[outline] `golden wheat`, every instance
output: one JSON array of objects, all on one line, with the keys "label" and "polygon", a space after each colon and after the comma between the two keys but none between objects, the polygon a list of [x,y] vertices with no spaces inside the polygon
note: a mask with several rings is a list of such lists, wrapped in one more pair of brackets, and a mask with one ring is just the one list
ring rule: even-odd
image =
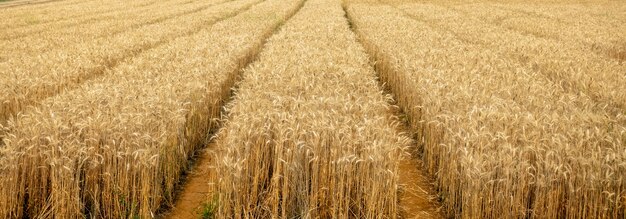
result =
[{"label": "golden wheat", "polygon": [[339,0],[311,0],[269,40],[258,61],[247,68],[229,110],[229,118],[225,127],[218,135],[217,147],[222,150],[218,155],[219,218],[396,218],[398,214],[398,165],[404,148],[408,146],[409,139],[396,131],[388,103],[377,84],[375,73],[368,63],[367,57],[349,27]]},{"label": "golden wheat", "polygon": [[[593,16],[591,12],[581,9],[587,9],[590,7],[581,7],[565,8],[561,7],[551,8],[550,13],[538,13],[527,8],[520,11],[510,7],[491,4],[476,4],[453,7],[471,16],[475,16],[506,28],[537,36],[543,38],[558,39],[569,45],[597,52],[622,62],[626,60],[626,29],[619,27],[624,24],[615,18],[616,12],[611,13],[609,17],[603,17]],[[610,13],[609,6],[601,7],[606,13]]]},{"label": "golden wheat", "polygon": [[622,118],[622,124],[626,124],[623,118],[626,113],[626,91],[626,75],[626,67],[618,62],[584,50],[575,44],[565,43],[560,41],[521,34],[502,27],[496,26],[451,10],[432,5],[408,4],[401,7],[403,11],[437,28],[452,32],[457,38],[472,44],[482,45],[485,49],[503,54],[522,63],[572,93],[578,94],[584,98],[588,97],[597,103],[599,109],[606,109],[615,117]]},{"label": "golden wheat", "polygon": [[[153,217],[160,206],[171,202],[174,189],[192,153],[205,142],[219,115],[221,104],[227,96],[240,68],[250,61],[267,36],[300,5],[301,1],[285,1],[273,0],[259,4],[244,12],[191,36],[178,39],[172,43],[158,47],[114,68],[107,76],[90,82],[74,90],[44,101],[41,106],[25,112],[9,125],[9,133],[0,163],[1,182],[0,213],[3,217],[45,217],[64,218],[99,217],[106,218]],[[240,1],[239,6],[249,5],[250,1]]]},{"label": "golden wheat", "polygon": [[[139,1],[135,1],[129,4],[128,1],[123,1],[119,0],[113,1],[108,1],[106,5],[98,1],[72,0],[74,1],[65,1],[51,2],[47,4],[26,7],[4,8],[0,8],[0,28],[8,30],[15,28],[23,28],[29,26],[35,26],[55,22],[74,22],[86,18],[93,18],[108,13],[127,8],[133,8],[155,2],[153,0],[149,1],[143,0]],[[71,19],[77,19],[74,21]]]},{"label": "golden wheat", "polygon": [[[32,37],[33,34],[36,34],[51,30],[56,30],[64,28],[71,28],[80,25],[87,25],[99,21],[106,21],[109,19],[117,19],[121,15],[132,15],[133,13],[128,12],[139,12],[143,9],[141,5],[135,5],[138,3],[145,3],[145,1],[137,1],[132,4],[128,4],[124,7],[125,4],[118,2],[116,7],[111,7],[115,5],[115,1],[109,4],[102,4],[99,6],[95,6],[87,7],[84,11],[80,11],[80,13],[72,13],[71,15],[76,16],[71,19],[60,20],[56,22],[39,18],[33,15],[29,15],[25,12],[19,15],[24,20],[28,20],[29,24],[15,27],[6,27],[6,31],[0,32],[0,39],[4,40],[22,37]],[[97,10],[105,8],[111,10],[111,11],[103,13],[97,13]],[[162,4],[153,4],[152,7],[157,7]],[[6,19],[10,19],[11,17],[7,15]],[[60,7],[61,10],[66,7]],[[167,5],[165,2],[163,6]]]},{"label": "golden wheat", "polygon": [[[437,13],[442,22],[433,25],[408,18],[400,11],[388,6],[364,5],[351,5],[349,14],[363,43],[374,56],[382,79],[397,97],[400,105],[409,116],[410,123],[422,142],[425,162],[431,174],[436,176],[440,195],[444,202],[449,216],[472,218],[568,217],[617,218],[624,215],[623,198],[626,194],[623,176],[626,176],[626,152],[624,146],[626,131],[623,118],[598,109],[594,100],[572,93],[535,70],[510,58],[507,54],[494,48],[475,45],[457,30],[470,30],[463,27],[443,30],[437,29],[457,20],[448,18],[449,14]],[[498,32],[475,30],[470,39],[482,40]],[[425,14],[431,10],[422,9]]]},{"label": "golden wheat", "polygon": [[8,119],[25,108],[32,105],[45,98],[53,96],[65,90],[74,88],[85,81],[102,75],[109,68],[140,52],[179,37],[196,32],[207,25],[236,13],[260,0],[240,0],[212,7],[166,21],[145,26],[122,33],[91,41],[81,43],[20,59],[11,59],[6,62],[0,62],[0,124],[5,124]]},{"label": "golden wheat", "polygon": [[[410,200],[404,182],[428,181],[428,176],[414,177],[406,167],[423,168],[433,178],[445,217],[472,218],[626,218],[626,69],[624,65],[626,4],[618,1],[574,0],[507,0],[498,2],[445,0],[289,0],[65,0],[40,3],[0,8],[0,218],[153,218],[172,205],[194,154],[214,138],[216,169],[210,175],[217,196],[206,199],[216,209],[203,209],[218,218],[402,218],[411,214],[437,218],[439,213],[429,205],[432,215],[406,205],[430,202],[429,191],[420,191],[419,200]],[[420,162],[405,163],[416,144]]]},{"label": "golden wheat", "polygon": [[[150,8],[140,9],[128,9],[132,11],[126,11],[120,10],[113,14],[93,21],[80,24],[74,24],[66,28],[55,25],[44,25],[39,33],[30,33],[25,37],[12,37],[8,36],[9,40],[0,41],[0,57],[4,57],[5,62],[14,59],[23,59],[29,56],[38,56],[42,51],[64,49],[67,47],[81,43],[90,44],[96,44],[101,40],[123,34],[126,32],[146,26],[159,23],[189,14],[200,11],[217,4],[225,2],[225,0],[214,0],[206,2],[201,2],[185,4],[175,7],[174,9],[163,12],[163,7],[171,7],[176,3],[181,4],[187,0],[177,0],[177,2],[158,4]],[[27,32],[34,28],[28,27]]]},{"label": "golden wheat", "polygon": [[[571,24],[574,26],[583,25],[595,28],[590,26],[607,27],[612,28],[617,27],[625,21],[626,21],[626,14],[624,14],[626,7],[622,2],[616,1],[592,1],[591,3],[585,4],[537,4],[532,7],[528,7],[521,3],[513,4],[493,4],[496,6],[503,9],[554,19],[563,22]],[[601,31],[614,31],[616,30],[605,29]]]}]

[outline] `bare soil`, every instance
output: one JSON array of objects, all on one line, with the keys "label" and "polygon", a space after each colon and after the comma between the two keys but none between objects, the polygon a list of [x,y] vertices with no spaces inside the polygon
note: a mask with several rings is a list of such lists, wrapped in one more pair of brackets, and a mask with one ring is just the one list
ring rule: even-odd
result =
[{"label": "bare soil", "polygon": [[440,205],[437,201],[433,186],[430,179],[421,168],[422,166],[421,161],[412,156],[401,161],[399,169],[401,189],[400,200],[400,205],[402,214],[402,218],[418,218],[422,219],[437,218],[444,218],[440,212]]},{"label": "bare soil", "polygon": [[186,177],[186,181],[180,192],[173,208],[163,215],[164,218],[173,219],[184,219],[199,218],[204,204],[211,200],[212,194],[215,190],[215,169],[213,151],[214,144],[210,144],[207,148],[200,152],[195,162],[195,165]]}]

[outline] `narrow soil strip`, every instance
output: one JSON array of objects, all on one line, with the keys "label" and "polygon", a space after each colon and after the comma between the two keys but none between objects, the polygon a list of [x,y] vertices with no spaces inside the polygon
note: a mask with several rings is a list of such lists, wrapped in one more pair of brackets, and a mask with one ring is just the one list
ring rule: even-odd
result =
[{"label": "narrow soil strip", "polygon": [[[438,200],[437,194],[434,185],[434,181],[427,172],[423,170],[423,164],[417,151],[415,143],[406,150],[409,154],[400,161],[399,169],[400,177],[400,206],[401,218],[411,219],[415,218],[426,219],[444,218],[441,209],[441,204]],[[395,101],[388,103],[393,106],[391,112],[398,118],[406,118],[407,115],[402,111]],[[412,133],[406,120],[400,120],[398,127],[400,133]],[[381,85],[383,92],[388,95],[394,96],[389,89],[383,83],[379,81]]]},{"label": "narrow soil strip", "polygon": [[440,205],[436,200],[434,189],[429,178],[424,171],[421,170],[422,163],[416,157],[412,156],[401,161],[399,169],[400,175],[401,192],[400,199],[400,205],[402,214],[402,218],[418,218],[422,219],[433,218],[443,218],[438,207]]},{"label": "narrow soil strip", "polygon": [[163,215],[164,218],[179,219],[200,218],[203,206],[210,199],[210,195],[215,189],[215,172],[216,174],[214,163],[216,159],[213,152],[214,144],[209,144],[206,149],[200,151],[194,166],[190,171],[186,177],[186,181],[173,208],[167,213]]}]

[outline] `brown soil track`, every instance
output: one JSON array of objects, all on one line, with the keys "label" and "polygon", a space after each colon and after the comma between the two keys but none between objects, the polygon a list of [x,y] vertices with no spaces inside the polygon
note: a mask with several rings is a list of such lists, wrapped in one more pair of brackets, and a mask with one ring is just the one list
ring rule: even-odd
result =
[{"label": "brown soil track", "polygon": [[216,173],[214,164],[215,160],[212,148],[216,146],[211,144],[204,150],[199,152],[195,165],[186,177],[185,183],[180,192],[173,208],[162,216],[162,218],[180,219],[199,218],[202,207],[203,204],[210,200],[210,196],[215,190],[215,173]]},{"label": "brown soil track", "polygon": [[443,218],[437,203],[432,181],[425,172],[421,170],[422,165],[419,159],[411,155],[411,157],[401,161],[399,169],[400,175],[400,183],[401,187],[400,204],[402,214],[402,218],[418,218],[422,219],[435,218]]},{"label": "brown soil track", "polygon": [[[423,164],[417,151],[417,146],[414,138],[414,143],[407,150],[408,153],[400,162],[398,171],[399,175],[400,193],[399,197],[400,213],[400,218],[411,219],[439,219],[444,218],[441,209],[441,204],[437,199],[437,194],[434,185],[434,181],[431,177],[423,168]],[[394,100],[389,103],[392,107],[390,112],[398,118],[406,118],[406,114],[398,106]],[[398,129],[399,133],[412,133],[406,120],[399,119]],[[390,89],[380,82],[381,87],[385,94],[392,95]]]}]

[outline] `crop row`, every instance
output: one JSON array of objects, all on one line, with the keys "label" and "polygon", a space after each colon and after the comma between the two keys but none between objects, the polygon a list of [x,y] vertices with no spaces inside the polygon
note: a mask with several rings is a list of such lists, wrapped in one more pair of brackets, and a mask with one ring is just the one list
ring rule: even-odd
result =
[{"label": "crop row", "polygon": [[581,96],[580,98],[589,98],[595,102],[599,111],[607,111],[614,118],[626,125],[626,93],[622,92],[626,89],[626,67],[618,62],[597,54],[589,52],[575,45],[556,40],[536,37],[531,35],[527,35],[488,23],[452,10],[430,5],[406,4],[401,7],[404,12],[421,21],[425,21],[433,27],[453,33],[455,37],[466,42],[483,46],[483,48],[503,55],[504,58],[515,60],[534,70],[569,92]]},{"label": "crop row", "polygon": [[526,6],[523,4],[495,4],[496,7],[507,10],[510,10],[527,14],[554,19],[566,23],[574,25],[581,25],[585,26],[604,27],[604,31],[619,27],[626,19],[626,14],[623,13],[626,8],[626,6],[620,2],[594,2],[590,4],[536,4],[531,7]]},{"label": "crop row", "polygon": [[[81,24],[73,25],[69,27],[63,28],[52,25],[45,27],[46,31],[40,33],[30,34],[26,37],[17,38],[3,41],[0,41],[0,57],[4,57],[4,62],[14,59],[22,59],[28,56],[36,56],[45,51],[64,49],[76,44],[88,42],[97,43],[100,39],[114,36],[129,31],[153,24],[157,24],[162,22],[198,12],[218,4],[226,2],[226,0],[218,0],[204,1],[176,6],[175,4],[183,4],[184,0],[176,0],[168,4],[164,3],[141,9],[130,9],[130,11],[121,10],[101,19]],[[163,11],[164,6],[165,8],[173,7],[171,10]]]},{"label": "crop row", "polygon": [[[83,12],[75,13],[79,15],[83,14],[85,18],[76,17],[67,20],[56,22],[44,22],[33,17],[27,18],[31,15],[25,12],[19,16],[25,19],[30,19],[33,24],[20,27],[12,27],[6,28],[0,35],[0,40],[9,40],[32,36],[37,34],[41,34],[47,31],[68,28],[81,25],[87,25],[94,22],[111,19],[117,19],[116,14],[117,16],[125,14],[128,15],[133,14],[130,12],[137,12],[144,8],[150,8],[148,7],[141,7],[131,4],[126,7],[123,7],[123,3],[118,3],[119,8],[111,7],[117,4],[113,3],[109,4],[102,4],[101,6],[93,7],[91,8],[106,8],[112,10],[105,13],[96,13],[92,10],[86,10]],[[151,7],[157,6],[161,4],[152,4]]]},{"label": "crop row", "polygon": [[218,134],[217,143],[219,207],[218,218],[396,218],[399,212],[398,201],[398,165],[411,139],[396,130],[397,122],[392,117],[388,100],[377,84],[376,75],[363,49],[350,29],[339,0],[311,0],[271,38],[255,63],[244,71],[243,78],[235,93],[235,98],[228,108],[229,115],[225,126]]},{"label": "crop row", "polygon": [[[489,22],[496,23],[503,27],[544,38],[558,39],[570,45],[576,46],[582,49],[597,52],[622,62],[626,60],[626,33],[624,29],[610,20],[598,18],[590,17],[589,12],[581,11],[576,11],[566,16],[552,16],[542,17],[529,12],[519,12],[513,9],[509,9],[505,6],[497,7],[493,5],[488,5],[480,4],[478,5],[460,6],[454,7],[470,16],[485,19]],[[570,21],[563,18],[580,18],[581,16],[585,19]],[[591,20],[593,22],[584,22]]]},{"label": "crop row", "polygon": [[20,59],[11,59],[6,62],[0,62],[0,124],[5,124],[8,119],[25,108],[34,104],[43,99],[76,87],[85,81],[105,74],[106,70],[145,50],[167,42],[179,37],[194,33],[215,22],[234,15],[238,12],[260,1],[258,0],[240,0],[218,5],[196,12],[157,23],[145,26],[118,34],[93,41],[89,41],[50,51],[41,54]]},{"label": "crop row", "polygon": [[119,0],[108,1],[106,5],[94,0],[88,1],[73,0],[69,1],[65,1],[51,2],[44,4],[26,7],[21,7],[0,9],[1,13],[0,27],[6,30],[40,26],[58,22],[63,23],[73,23],[77,21],[82,21],[95,18],[102,15],[127,8],[134,8],[148,5],[158,1],[150,0],[143,0],[130,3]]},{"label": "crop row", "polygon": [[[401,108],[407,113],[412,128],[419,138],[424,161],[430,174],[435,175],[440,197],[449,216],[468,218],[523,218],[527,217],[552,218],[590,218],[623,217],[626,209],[625,201],[626,152],[623,147],[626,141],[626,128],[623,122],[597,108],[593,100],[569,91],[529,66],[509,58],[508,53],[472,42],[491,40],[496,34],[507,35],[499,31],[477,27],[471,19],[461,25],[457,19],[442,18],[441,22],[426,23],[408,17],[401,11],[389,6],[356,4],[349,6],[348,13],[358,35],[374,59],[381,78],[396,97]],[[504,43],[497,45],[506,49],[520,44],[506,38],[499,38]],[[431,12],[413,5],[411,11]],[[530,52],[527,47],[519,46],[521,52]],[[437,13],[440,17],[451,16],[445,13]],[[550,55],[541,50],[540,57]],[[456,29],[440,29],[453,25]],[[533,45],[534,41],[519,41]],[[533,55],[532,60],[541,61]]]},{"label": "crop row", "polygon": [[[197,148],[205,143],[219,116],[222,103],[229,95],[230,90],[241,68],[250,62],[264,41],[283,20],[287,19],[301,5],[301,1],[268,0],[197,33],[154,48],[114,68],[104,77],[85,83],[79,88],[48,99],[38,107],[24,112],[9,128],[9,134],[1,151],[0,157],[0,215],[5,218],[28,217],[77,218],[87,217],[108,218],[153,217],[160,206],[171,203],[174,189],[187,165],[187,161]],[[239,6],[247,5],[249,1],[240,1]]]}]

